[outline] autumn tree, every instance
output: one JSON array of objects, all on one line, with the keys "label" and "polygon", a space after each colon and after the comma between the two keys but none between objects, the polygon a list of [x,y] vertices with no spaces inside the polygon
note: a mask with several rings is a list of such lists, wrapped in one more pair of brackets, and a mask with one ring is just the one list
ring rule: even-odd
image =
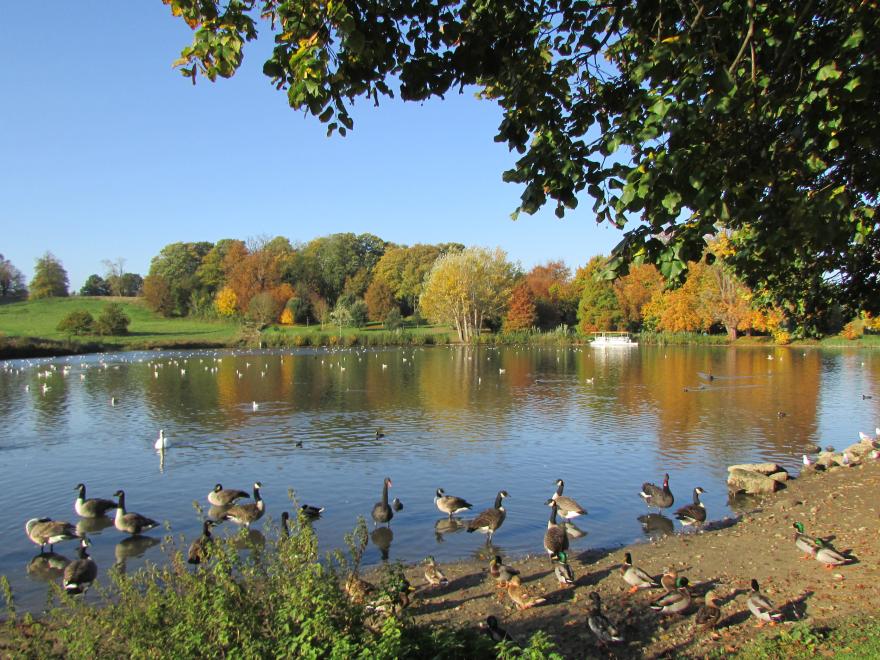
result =
[{"label": "autumn tree", "polygon": [[350,294],[360,289],[361,294],[366,288],[370,274],[384,252],[386,244],[381,238],[368,233],[356,235],[352,233],[337,233],[329,236],[316,238],[303,247],[300,268],[305,270],[306,279],[315,282],[318,292],[329,301],[335,302],[346,289],[346,283],[350,282]]},{"label": "autumn tree", "polygon": [[391,310],[397,308],[394,294],[388,284],[382,279],[376,276],[372,281],[366,291],[364,299],[366,303],[370,320],[377,321],[383,321]]},{"label": "autumn tree", "polygon": [[0,300],[17,300],[27,297],[27,289],[23,275],[20,270],[0,253]]},{"label": "autumn tree", "polygon": [[214,308],[218,315],[225,317],[230,317],[235,315],[238,309],[238,302],[236,294],[232,288],[227,286],[219,290],[216,295],[214,301]]},{"label": "autumn tree", "polygon": [[212,295],[216,294],[226,283],[228,264],[226,260],[227,255],[233,251],[237,254],[246,254],[246,247],[243,241],[235,239],[221,239],[215,243],[202,259],[196,271],[196,276],[201,287]]},{"label": "autumn tree", "polygon": [[389,247],[377,263],[373,274],[374,280],[381,280],[388,286],[399,303],[405,307],[408,314],[414,312],[423,289],[426,277],[438,257],[448,252],[459,252],[465,249],[463,245],[456,243],[446,243],[437,245],[417,244],[410,247],[404,246]]},{"label": "autumn tree", "polygon": [[174,314],[176,305],[171,285],[164,276],[152,274],[144,278],[144,282],[142,294],[147,305],[150,309],[161,314],[166,317],[170,317]]},{"label": "autumn tree", "polygon": [[[152,258],[148,277],[161,278],[163,290],[166,286],[173,305],[173,312],[183,316],[190,311],[193,294],[200,286],[198,277],[196,275],[203,258],[209,253],[213,246],[210,242],[177,242],[165,246],[156,257]],[[156,296],[158,279],[154,279],[151,286],[155,289],[150,297],[146,295],[146,277],[144,283],[144,295],[149,299]],[[167,308],[167,303],[163,302],[162,309]]]},{"label": "autumn tree", "polygon": [[635,331],[641,326],[644,306],[652,299],[654,295],[663,289],[664,279],[653,264],[642,264],[631,267],[628,274],[619,278],[612,283],[616,299],[622,315],[622,320],[627,326],[630,331]]},{"label": "autumn tree", "polygon": [[428,276],[420,301],[421,309],[428,318],[437,323],[449,323],[455,327],[460,341],[469,341],[479,335],[485,320],[499,319],[505,311],[517,272],[516,266],[507,261],[505,252],[499,248],[491,251],[484,248],[472,247],[456,253],[447,253],[436,260]]},{"label": "autumn tree", "polygon": [[247,314],[247,318],[256,323],[259,328],[266,327],[278,319],[281,309],[274,297],[268,292],[261,292],[253,296],[248,303]]},{"label": "autumn tree", "polygon": [[535,326],[538,319],[534,294],[528,282],[524,278],[513,289],[503,327],[505,331],[510,332],[528,330]]},{"label": "autumn tree", "polygon": [[534,298],[537,315],[537,325],[543,329],[550,329],[555,327],[560,323],[573,324],[575,319],[578,301],[578,297],[573,299],[569,295],[571,276],[571,271],[563,261],[557,260],[533,267],[524,277]]},{"label": "autumn tree", "polygon": [[623,316],[611,282],[602,276],[606,266],[607,257],[599,255],[592,258],[585,267],[584,278],[584,286],[579,303],[578,314],[579,330],[583,333],[612,330],[617,329],[622,321]]},{"label": "autumn tree", "polygon": [[198,73],[212,80],[233,75],[242,62],[245,45],[262,31],[270,45],[262,70],[293,108],[308,112],[342,135],[354,127],[350,111],[358,97],[378,102],[382,96],[417,102],[478,86],[480,97],[500,105],[501,118],[495,139],[521,155],[503,179],[523,187],[518,212],[533,213],[549,202],[560,217],[584,198],[591,199],[598,220],[628,229],[609,266],[621,273],[636,259],[654,262],[665,277],[678,278],[703,251],[705,239],[723,224],[734,231],[738,249],[730,267],[745,284],[808,316],[828,299],[814,284],[823,277],[836,300],[854,311],[880,311],[880,230],[876,218],[880,173],[875,160],[880,147],[880,59],[874,56],[880,33],[876,3],[839,0],[793,4],[766,1],[707,3],[672,0],[597,2],[580,1],[477,3],[463,1],[365,4],[354,0],[308,4],[283,0],[228,2],[217,0],[164,0],[196,33],[175,64],[195,82]]},{"label": "autumn tree", "polygon": [[29,298],[34,299],[53,297],[68,297],[68,276],[60,261],[51,252],[47,252],[36,261],[34,277],[29,286]]}]

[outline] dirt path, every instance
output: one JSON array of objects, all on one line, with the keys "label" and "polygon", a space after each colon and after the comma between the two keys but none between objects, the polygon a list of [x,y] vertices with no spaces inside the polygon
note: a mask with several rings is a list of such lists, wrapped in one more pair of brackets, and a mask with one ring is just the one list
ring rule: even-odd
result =
[{"label": "dirt path", "polygon": [[[575,551],[570,559],[576,575],[575,587],[561,590],[545,555],[515,559],[505,557],[505,561],[519,569],[529,590],[548,599],[545,604],[519,612],[506,595],[499,600],[486,563],[464,562],[442,566],[451,584],[433,590],[421,588],[425,581],[420,566],[407,569],[409,580],[420,587],[411,610],[420,623],[440,622],[455,626],[474,627],[491,613],[509,633],[522,642],[537,630],[547,631],[567,658],[601,654],[621,657],[702,656],[719,645],[731,652],[761,632],[745,606],[751,578],[757,578],[763,591],[785,612],[785,627],[803,619],[813,625],[831,623],[851,615],[880,608],[880,583],[878,521],[880,485],[880,464],[875,463],[806,476],[789,483],[788,488],[760,502],[759,508],[724,529],[664,537],[660,540],[611,551]],[[677,620],[664,620],[647,606],[660,591],[642,591],[632,596],[617,570],[627,550],[632,553],[634,563],[653,575],[670,566],[689,579],[696,602],[687,615]],[[808,534],[832,540],[835,548],[853,556],[852,564],[829,570],[815,560],[803,560],[793,541],[793,521],[803,521]],[[607,617],[622,626],[626,641],[607,651],[598,651],[586,621],[589,605],[589,592],[600,592]],[[693,615],[709,587],[720,597],[722,616],[717,635],[694,631]]]}]

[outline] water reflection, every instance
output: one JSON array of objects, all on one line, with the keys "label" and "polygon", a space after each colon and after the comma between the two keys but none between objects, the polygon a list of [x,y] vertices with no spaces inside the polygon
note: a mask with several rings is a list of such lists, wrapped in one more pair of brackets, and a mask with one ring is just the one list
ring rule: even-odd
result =
[{"label": "water reflection", "polygon": [[27,574],[31,577],[38,580],[46,582],[52,582],[56,581],[62,577],[66,566],[70,563],[70,559],[64,556],[54,552],[42,552],[33,557],[29,562],[26,569]]},{"label": "water reflection", "polygon": [[579,539],[587,536],[588,532],[580,528],[572,522],[566,520],[561,523],[564,527],[569,538],[574,539]]},{"label": "water reflection", "polygon": [[114,520],[104,516],[94,518],[82,518],[77,522],[76,527],[77,533],[81,536],[88,534],[94,534],[114,525]]},{"label": "water reflection", "polygon": [[257,529],[242,528],[239,532],[230,538],[230,542],[235,549],[242,550],[259,551],[265,547],[266,541],[265,535],[261,531]]},{"label": "water reflection", "polygon": [[382,561],[388,561],[390,548],[394,535],[390,527],[386,526],[380,526],[371,532],[370,537],[371,542],[380,550]]},{"label": "water reflection", "polygon": [[662,514],[656,513],[651,513],[642,515],[637,518],[642,527],[643,532],[650,538],[658,538],[669,535],[674,534],[674,525],[672,520]]},{"label": "water reflection", "polygon": [[434,525],[435,537],[438,543],[444,543],[444,535],[457,533],[458,532],[465,528],[465,522],[457,517],[446,517],[444,516],[436,521]]},{"label": "water reflection", "polygon": [[136,535],[124,539],[116,544],[114,552],[117,566],[120,566],[122,571],[125,572],[125,564],[126,560],[131,559],[140,558],[151,548],[157,545],[161,542],[159,538]]}]

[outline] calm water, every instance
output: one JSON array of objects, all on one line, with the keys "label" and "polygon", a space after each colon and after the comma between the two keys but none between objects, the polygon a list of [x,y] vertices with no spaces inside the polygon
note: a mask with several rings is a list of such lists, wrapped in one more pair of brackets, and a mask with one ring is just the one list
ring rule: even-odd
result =
[{"label": "calm water", "polygon": [[[0,459],[7,502],[0,514],[0,572],[9,578],[19,605],[38,610],[46,601],[46,578],[26,568],[38,550],[23,534],[27,518],[44,516],[75,521],[73,485],[85,481],[89,496],[106,497],[124,487],[129,509],[168,522],[173,535],[197,536],[201,524],[192,502],[201,502],[215,483],[247,490],[261,480],[268,513],[254,528],[267,531],[288,504],[288,489],[293,488],[300,501],[328,509],[314,525],[325,549],[338,548],[360,514],[368,518],[386,475],[394,480],[390,496],[402,499],[404,510],[394,515],[389,558],[412,562],[433,554],[440,562],[477,555],[486,543],[482,534],[438,533],[432,493],[439,487],[471,501],[475,512],[491,506],[498,489],[508,490],[507,519],[494,541],[504,554],[540,553],[549,510],[544,504],[559,477],[565,479],[567,492],[590,511],[576,522],[588,535],[574,542],[575,551],[624,544],[646,537],[637,517],[648,512],[638,494],[642,481],[660,482],[668,470],[677,505],[688,503],[693,486],[703,486],[710,520],[732,515],[725,486],[727,464],[770,459],[796,469],[805,442],[846,446],[880,423],[880,353],[873,351],[643,347],[638,349],[542,348],[442,348],[345,351],[136,353],[0,363]],[[90,534],[102,578],[113,564],[123,563],[130,571],[147,560],[162,561],[161,530],[154,530],[140,548],[120,544],[124,536],[111,527]],[[160,427],[173,442],[162,463],[152,446]],[[75,557],[74,543],[56,545],[58,554]],[[366,562],[381,562],[380,550],[371,543]],[[218,533],[232,533],[236,526],[225,522]]]}]

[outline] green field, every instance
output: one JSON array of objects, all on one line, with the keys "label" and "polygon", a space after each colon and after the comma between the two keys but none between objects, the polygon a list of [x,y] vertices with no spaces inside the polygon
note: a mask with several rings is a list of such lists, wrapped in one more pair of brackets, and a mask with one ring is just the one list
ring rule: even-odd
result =
[{"label": "green field", "polygon": [[[165,318],[149,310],[140,299],[101,297],[69,297],[11,303],[0,306],[0,337],[7,343],[25,344],[29,341],[48,340],[47,344],[70,342],[72,346],[87,344],[99,344],[102,350],[134,349],[181,345],[200,345],[211,346],[230,345],[237,342],[241,334],[240,325],[236,322],[205,320],[186,318]],[[73,310],[88,310],[96,319],[109,302],[118,302],[131,320],[128,335],[119,337],[84,336],[71,338],[56,329],[59,322]]]}]

